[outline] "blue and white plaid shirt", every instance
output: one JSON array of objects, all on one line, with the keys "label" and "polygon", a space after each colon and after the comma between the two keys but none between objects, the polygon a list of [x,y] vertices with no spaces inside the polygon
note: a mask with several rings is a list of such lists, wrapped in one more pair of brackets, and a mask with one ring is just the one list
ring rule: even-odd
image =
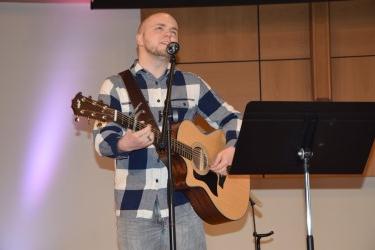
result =
[{"label": "blue and white plaid shirt", "polygon": [[[127,213],[134,213],[134,217],[147,218],[152,218],[154,203],[157,198],[159,202],[161,217],[168,217],[167,191],[167,168],[159,158],[153,144],[147,148],[128,152],[120,152],[117,148],[117,141],[126,133],[126,129],[115,123],[110,122],[99,128],[96,123],[93,131],[95,148],[99,155],[115,158],[115,196],[116,216],[120,215],[122,210],[128,210]],[[240,113],[217,96],[207,84],[198,76],[194,74],[180,71],[176,68],[173,82],[171,101],[173,110],[177,111],[179,122],[186,120],[192,120],[196,114],[202,115],[213,128],[221,128],[225,133],[228,146],[236,143],[242,122]],[[130,70],[135,78],[150,108],[156,122],[161,131],[162,121],[161,116],[167,91],[168,70],[158,79],[144,69],[136,60]],[[120,111],[130,116],[134,110],[122,79],[118,74],[106,79],[102,85],[98,98],[111,107]],[[175,205],[180,205],[189,202],[182,192],[175,192]]]}]

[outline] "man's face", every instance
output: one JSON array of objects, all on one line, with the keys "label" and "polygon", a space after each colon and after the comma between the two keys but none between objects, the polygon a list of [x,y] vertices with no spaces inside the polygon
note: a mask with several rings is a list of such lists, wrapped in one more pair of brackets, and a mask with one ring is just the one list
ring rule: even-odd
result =
[{"label": "man's face", "polygon": [[158,56],[168,57],[166,50],[166,46],[171,42],[178,42],[178,27],[177,23],[175,19],[169,15],[164,13],[160,13],[149,17],[144,22],[137,36],[137,42],[140,49],[143,49],[147,52],[153,55]]}]

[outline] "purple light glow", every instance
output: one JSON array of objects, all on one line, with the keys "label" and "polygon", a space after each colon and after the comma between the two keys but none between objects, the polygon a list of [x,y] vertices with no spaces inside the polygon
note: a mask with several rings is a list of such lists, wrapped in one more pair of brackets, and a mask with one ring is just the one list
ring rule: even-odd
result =
[{"label": "purple light glow", "polygon": [[[64,157],[70,153],[69,146],[75,132],[72,123],[72,111],[70,107],[71,98],[77,93],[83,78],[93,66],[92,59],[98,48],[102,48],[99,41],[90,42],[101,34],[97,29],[96,24],[102,25],[101,29],[108,27],[97,20],[97,16],[82,6],[59,5],[40,5],[10,6],[3,11],[7,15],[3,18],[6,22],[14,23],[14,27],[9,28],[4,26],[5,32],[15,44],[1,46],[0,50],[11,48],[9,54],[14,55],[14,64],[20,69],[28,67],[25,72],[19,72],[19,77],[11,84],[19,84],[20,88],[14,89],[23,91],[22,96],[28,105],[22,108],[22,114],[14,114],[23,117],[16,122],[23,122],[22,133],[17,134],[16,140],[20,139],[23,146],[13,157],[22,157],[20,166],[15,166],[16,174],[22,173],[21,178],[9,181],[17,184],[9,195],[12,201],[4,200],[6,215],[0,230],[0,250],[24,250],[54,249],[61,247],[57,238],[62,230],[61,225],[54,224],[53,218],[61,216],[53,210],[59,204],[53,204],[48,198],[52,196],[57,196],[62,193],[58,185],[62,183],[59,177],[68,172]],[[9,78],[13,79],[15,69],[9,72]],[[21,110],[19,105],[16,110]]]},{"label": "purple light glow", "polygon": [[41,101],[34,112],[36,119],[32,122],[31,135],[29,142],[24,165],[25,167],[25,174],[23,184],[22,196],[24,205],[22,207],[29,210],[35,208],[40,202],[46,190],[50,183],[55,172],[64,147],[66,138],[65,133],[67,133],[71,125],[71,114],[69,102],[71,93],[68,89],[66,83],[72,79],[67,79],[68,73],[60,72],[52,77],[56,80],[50,82],[49,86],[46,87],[45,92],[40,95]]}]

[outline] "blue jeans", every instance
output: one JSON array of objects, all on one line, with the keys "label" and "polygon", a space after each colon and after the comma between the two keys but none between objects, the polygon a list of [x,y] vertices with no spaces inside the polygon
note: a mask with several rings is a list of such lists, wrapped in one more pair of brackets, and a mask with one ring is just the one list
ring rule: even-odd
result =
[{"label": "blue jeans", "polygon": [[[117,217],[117,232],[118,246],[120,250],[169,250],[169,218],[161,218],[158,203],[156,201],[152,219],[136,218],[130,218],[127,216],[126,211],[122,211],[120,216]],[[206,248],[205,234],[202,221],[196,214],[189,203],[175,207],[176,237],[176,250],[205,250]]]}]

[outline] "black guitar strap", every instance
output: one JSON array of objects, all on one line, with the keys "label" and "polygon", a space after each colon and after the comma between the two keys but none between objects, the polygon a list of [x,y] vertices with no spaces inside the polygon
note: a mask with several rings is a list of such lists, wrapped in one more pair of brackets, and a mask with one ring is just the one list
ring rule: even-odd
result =
[{"label": "black guitar strap", "polygon": [[136,82],[136,80],[130,71],[131,70],[126,70],[124,71],[119,73],[119,74],[122,78],[129,96],[131,102],[134,108],[138,107],[139,104],[139,108],[140,112],[138,119],[139,120],[143,121],[149,124],[151,124],[152,128],[158,131],[160,131],[158,126],[154,119],[149,106],[144,97],[139,87]]}]

